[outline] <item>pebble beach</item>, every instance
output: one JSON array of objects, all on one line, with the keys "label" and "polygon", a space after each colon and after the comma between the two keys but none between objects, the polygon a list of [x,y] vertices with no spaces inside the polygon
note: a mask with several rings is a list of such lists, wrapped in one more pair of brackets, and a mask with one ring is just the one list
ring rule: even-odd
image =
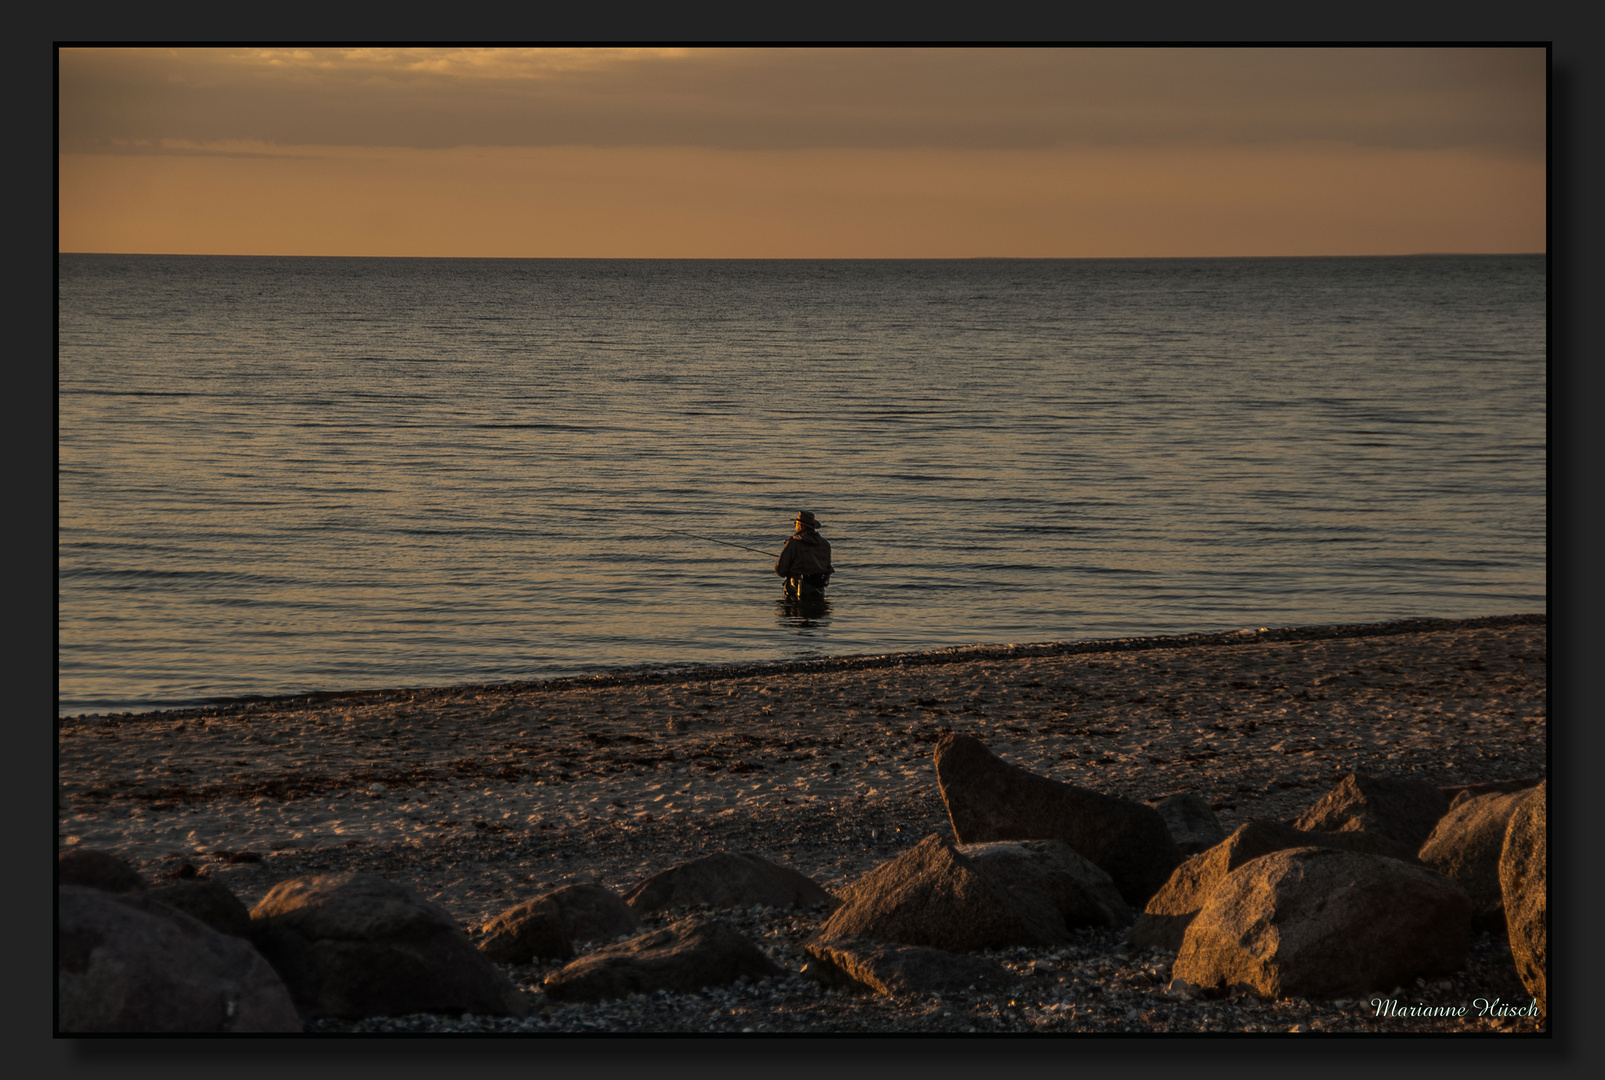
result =
[{"label": "pebble beach", "polygon": [[[349,870],[397,880],[446,908],[471,934],[504,908],[567,883],[592,882],[622,893],[649,874],[715,851],[749,851],[802,872],[833,892],[932,833],[950,833],[931,762],[932,745],[946,732],[975,736],[1002,759],[1053,779],[1141,801],[1192,791],[1206,799],[1226,831],[1254,818],[1293,819],[1349,772],[1412,776],[1448,787],[1547,775],[1547,629],[1544,615],[1519,615],[1097,641],[988,646],[771,664],[655,670],[527,683],[304,695],[150,713],[59,718],[57,842],[122,856],[149,880],[195,872],[223,882],[249,907],[287,876]],[[1475,1000],[1527,1004],[1503,939],[1474,937],[1466,970],[1441,982],[1399,988],[1389,1016],[1365,1002],[1179,997],[1167,991],[1170,954],[1131,951],[1111,929],[1076,930],[1073,947],[993,955],[1021,977],[1017,994],[938,998],[847,995],[807,980],[801,943],[824,919],[823,912],[754,909],[713,913],[735,924],[789,973],[782,979],[586,1006],[545,1001],[540,982],[556,965],[507,967],[534,1007],[527,1018],[417,1016],[310,1022],[311,1032],[861,1033],[1536,1032],[1545,1022],[1478,1012]]]}]

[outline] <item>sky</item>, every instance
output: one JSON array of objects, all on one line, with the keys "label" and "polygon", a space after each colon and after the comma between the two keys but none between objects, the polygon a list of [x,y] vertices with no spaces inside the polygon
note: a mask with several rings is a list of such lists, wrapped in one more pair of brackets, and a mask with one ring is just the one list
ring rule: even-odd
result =
[{"label": "sky", "polygon": [[1545,252],[1547,59],[1543,48],[280,49],[240,48],[63,48],[58,55],[58,251],[199,254],[521,257],[784,258],[1159,257]]}]

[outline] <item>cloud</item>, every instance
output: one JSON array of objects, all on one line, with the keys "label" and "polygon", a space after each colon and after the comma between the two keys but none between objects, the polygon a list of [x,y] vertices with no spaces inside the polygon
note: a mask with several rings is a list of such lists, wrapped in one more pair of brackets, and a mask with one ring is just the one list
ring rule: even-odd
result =
[{"label": "cloud", "polygon": [[1218,256],[1543,251],[1545,240],[1544,162],[1455,150],[1361,149],[1340,145],[1185,148],[1166,146],[987,151],[942,149],[736,150],[685,148],[285,149],[275,152],[240,144],[240,156],[65,155],[60,166],[58,250],[233,254],[523,257],[849,258]]},{"label": "cloud", "polygon": [[69,49],[59,52],[59,141],[62,152],[189,153],[235,145],[403,147],[674,146],[731,150],[884,149],[1010,150],[1184,143],[1251,146],[1317,142],[1404,149],[1468,148],[1530,157],[1544,154],[1547,56],[1538,48],[1316,49],[251,49]]}]

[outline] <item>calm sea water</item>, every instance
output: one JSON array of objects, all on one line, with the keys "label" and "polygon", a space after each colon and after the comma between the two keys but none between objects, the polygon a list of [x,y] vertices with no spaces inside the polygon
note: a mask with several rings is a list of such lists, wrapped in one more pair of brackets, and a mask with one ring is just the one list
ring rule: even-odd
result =
[{"label": "calm sea water", "polygon": [[[1428,616],[1458,617],[1545,610],[1545,265],[1542,257],[987,261],[679,261],[344,259],[62,255],[58,259],[59,713],[158,708],[226,696],[515,680],[628,666],[740,661]],[[788,608],[766,555],[661,531],[667,527],[776,553],[798,508],[819,514],[839,567],[824,611]]]}]

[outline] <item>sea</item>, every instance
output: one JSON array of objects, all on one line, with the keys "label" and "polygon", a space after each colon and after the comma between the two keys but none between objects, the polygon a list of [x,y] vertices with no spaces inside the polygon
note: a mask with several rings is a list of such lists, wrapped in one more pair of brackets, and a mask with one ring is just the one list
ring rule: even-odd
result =
[{"label": "sea", "polygon": [[[513,682],[609,672],[1272,627],[1546,611],[1547,268],[1544,255],[1182,259],[773,261],[334,258],[59,254],[57,260],[57,715],[155,710],[259,695]],[[822,602],[788,600],[773,563],[799,509],[818,515],[837,570]]]}]

